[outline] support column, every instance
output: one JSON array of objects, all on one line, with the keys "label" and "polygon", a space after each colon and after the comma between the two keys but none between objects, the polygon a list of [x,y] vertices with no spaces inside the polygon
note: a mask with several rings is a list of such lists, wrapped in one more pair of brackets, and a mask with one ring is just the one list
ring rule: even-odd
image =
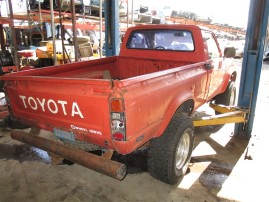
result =
[{"label": "support column", "polygon": [[73,37],[72,42],[73,40],[74,50],[75,58],[75,62],[78,62],[79,60],[78,48],[77,37],[76,21],[75,5],[74,0],[71,0],[71,5],[72,21],[72,25]]},{"label": "support column", "polygon": [[106,56],[111,56],[120,54],[119,53],[120,46],[119,31],[119,0],[105,0],[105,46]]},{"label": "support column", "polygon": [[245,107],[249,108],[250,111],[248,117],[249,121],[245,124],[235,124],[235,135],[246,137],[250,138],[252,132],[255,113],[259,84],[263,58],[264,45],[265,41],[267,28],[269,9],[269,1],[265,0],[251,0],[250,3],[248,24],[246,38],[246,42],[244,52],[244,56],[242,69],[241,76],[240,86],[238,100],[238,106]]},{"label": "support column", "polygon": [[56,65],[57,65],[57,58],[56,51],[55,32],[56,32],[55,29],[54,14],[54,5],[53,0],[50,0],[50,7],[51,25],[52,34],[53,46],[53,64]]},{"label": "support column", "polygon": [[17,69],[18,72],[19,70],[19,59],[17,45],[17,40],[15,31],[14,20],[13,11],[12,4],[11,0],[8,0],[9,10],[11,22],[10,26],[11,28],[12,35],[13,47],[14,63]]},{"label": "support column", "polygon": [[1,49],[2,51],[6,50],[5,43],[4,31],[3,26],[4,25],[0,24],[0,37]]}]

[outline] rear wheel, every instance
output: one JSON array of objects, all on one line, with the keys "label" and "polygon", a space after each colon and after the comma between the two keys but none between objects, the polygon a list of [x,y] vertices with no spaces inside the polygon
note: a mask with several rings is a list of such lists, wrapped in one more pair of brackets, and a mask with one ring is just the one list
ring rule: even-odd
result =
[{"label": "rear wheel", "polygon": [[193,147],[194,135],[194,129],[193,124],[190,118],[186,115],[182,115],[172,119],[169,124],[163,135],[157,138],[151,140],[148,155],[148,169],[150,174],[157,179],[169,184],[176,184],[180,179],[186,172],[188,167],[188,164],[190,160]]}]

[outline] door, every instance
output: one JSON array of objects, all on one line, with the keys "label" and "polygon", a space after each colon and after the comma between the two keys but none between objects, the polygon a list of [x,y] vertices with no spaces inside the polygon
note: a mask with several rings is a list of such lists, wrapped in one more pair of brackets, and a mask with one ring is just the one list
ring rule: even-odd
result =
[{"label": "door", "polygon": [[208,56],[207,64],[208,74],[208,89],[206,97],[206,100],[210,100],[216,95],[217,95],[220,89],[223,85],[224,79],[224,74],[225,72],[223,68],[222,70],[222,63],[223,59],[222,56],[221,51],[218,45],[215,37],[212,32],[203,30],[202,33],[205,46],[205,52],[207,52]]}]

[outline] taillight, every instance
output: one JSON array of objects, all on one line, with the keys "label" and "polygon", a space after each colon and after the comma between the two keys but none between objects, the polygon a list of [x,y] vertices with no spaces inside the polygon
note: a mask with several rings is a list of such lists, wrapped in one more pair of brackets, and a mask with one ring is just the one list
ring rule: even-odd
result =
[{"label": "taillight", "polygon": [[110,113],[111,125],[112,139],[118,141],[125,141],[126,139],[126,132],[125,119],[124,106],[123,99],[116,99],[114,98],[110,100]]},{"label": "taillight", "polygon": [[123,133],[117,132],[116,131],[113,135],[113,139],[117,141],[124,141],[125,137]]},{"label": "taillight", "polygon": [[110,105],[111,112],[123,112],[124,110],[123,100],[121,99],[114,99],[116,98],[112,99],[111,98]]}]

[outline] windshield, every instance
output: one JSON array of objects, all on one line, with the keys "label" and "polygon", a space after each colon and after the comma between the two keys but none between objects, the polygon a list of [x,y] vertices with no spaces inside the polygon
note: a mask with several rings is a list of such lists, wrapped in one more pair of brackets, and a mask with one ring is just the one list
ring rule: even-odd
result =
[{"label": "windshield", "polygon": [[127,48],[134,49],[159,49],[164,50],[185,51],[194,51],[194,44],[192,35],[190,31],[182,30],[155,30],[149,29],[151,30],[137,30],[132,32],[129,39],[127,43]]}]

